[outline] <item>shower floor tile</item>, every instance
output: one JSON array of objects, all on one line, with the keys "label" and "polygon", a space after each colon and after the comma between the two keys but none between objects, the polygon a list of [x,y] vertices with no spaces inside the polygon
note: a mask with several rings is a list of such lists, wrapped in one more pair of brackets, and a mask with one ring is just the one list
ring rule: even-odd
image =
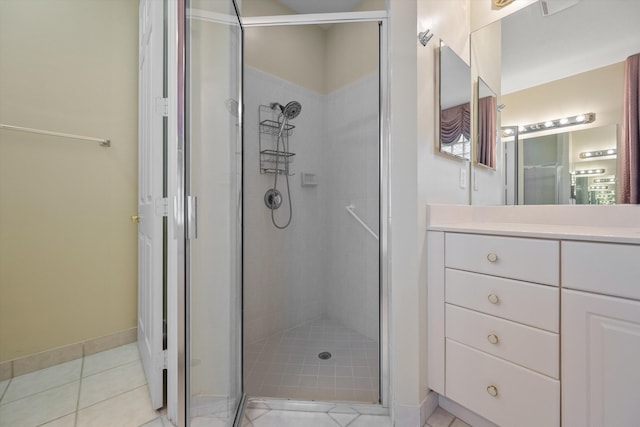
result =
[{"label": "shower floor tile", "polygon": [[[342,401],[364,403],[378,403],[379,395],[379,375],[378,342],[350,329],[335,321],[323,319],[319,319],[286,331],[245,347],[244,363],[245,369],[245,390],[248,395],[254,397],[281,398],[301,400]],[[330,352],[332,357],[324,361],[318,357],[321,352]]]}]

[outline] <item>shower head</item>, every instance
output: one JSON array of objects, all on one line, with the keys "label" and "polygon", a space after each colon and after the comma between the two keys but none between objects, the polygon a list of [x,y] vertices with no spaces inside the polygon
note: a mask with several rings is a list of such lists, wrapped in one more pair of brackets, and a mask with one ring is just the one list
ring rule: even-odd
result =
[{"label": "shower head", "polygon": [[292,119],[296,117],[300,114],[302,107],[300,103],[296,101],[292,101],[284,106],[278,103],[271,103],[270,106],[273,109],[279,108],[281,110],[281,114],[288,120]]},{"label": "shower head", "polygon": [[296,101],[290,101],[282,110],[282,112],[285,117],[290,120],[296,117],[300,114],[302,107],[300,103]]}]

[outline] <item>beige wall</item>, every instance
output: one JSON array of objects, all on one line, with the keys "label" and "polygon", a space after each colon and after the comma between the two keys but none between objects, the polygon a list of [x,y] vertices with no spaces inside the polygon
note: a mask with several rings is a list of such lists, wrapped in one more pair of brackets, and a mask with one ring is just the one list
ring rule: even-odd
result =
[{"label": "beige wall", "polygon": [[[507,106],[502,113],[502,126],[535,123],[548,120],[590,112],[596,113],[596,121],[587,125],[572,127],[572,130],[576,130],[613,124],[620,124],[622,119],[623,91],[624,61],[615,64],[590,71],[524,90],[504,95],[501,100]],[[557,129],[546,133],[558,133]],[[544,131],[536,135],[545,135]]]},{"label": "beige wall", "polygon": [[278,27],[254,27],[245,29],[245,36],[244,51],[245,65],[259,69],[270,74],[320,93],[324,93],[325,82],[324,65],[324,58],[316,53],[325,51],[325,30],[317,26],[280,26]]},{"label": "beige wall", "polygon": [[358,80],[377,71],[379,60],[377,41],[379,37],[378,23],[373,22],[364,23],[333,24],[326,32],[325,88],[323,93],[330,93],[348,84]]},{"label": "beige wall", "polygon": [[0,8],[0,123],[30,127],[111,139],[113,147],[103,148],[94,143],[0,130],[0,362],[136,326],[136,227],[128,218],[136,212],[137,155],[137,51],[138,3],[132,0],[57,0],[1,0]]},{"label": "beige wall", "polygon": [[[375,44],[370,41],[378,39],[378,26],[374,23],[351,23],[347,24],[255,27],[245,29],[245,64],[322,94],[327,94],[370,74],[378,70],[378,51]],[[245,16],[279,15],[295,13],[275,0],[245,0],[242,5]],[[384,0],[365,0],[354,10],[384,10]]]},{"label": "beige wall", "polygon": [[[378,71],[379,65],[379,57],[378,44],[371,41],[379,39],[378,23],[368,22],[364,23],[336,24],[331,25],[326,32],[326,58],[325,71],[326,75],[325,88],[325,93],[330,93],[346,85]],[[353,11],[386,10],[384,0],[363,0]]]}]

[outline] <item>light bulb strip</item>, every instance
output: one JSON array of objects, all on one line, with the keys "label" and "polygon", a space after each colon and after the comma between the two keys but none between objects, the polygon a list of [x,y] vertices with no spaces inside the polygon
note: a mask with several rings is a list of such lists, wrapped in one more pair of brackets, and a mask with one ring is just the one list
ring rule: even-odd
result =
[{"label": "light bulb strip", "polygon": [[585,159],[585,158],[600,157],[615,155],[617,154],[617,150],[615,149],[605,149],[603,150],[598,150],[594,151],[582,152],[579,155],[580,158]]},{"label": "light bulb strip", "polygon": [[577,175],[590,175],[603,174],[605,173],[605,169],[590,169],[586,170],[577,170],[573,172],[572,173],[572,174]]},{"label": "light bulb strip", "polygon": [[[518,126],[518,134],[524,134],[559,128],[578,125],[586,124],[594,122],[596,118],[596,113],[587,113],[574,116],[551,120],[525,125]],[[512,136],[514,133],[512,129],[507,128],[502,131],[502,136],[507,137]]]}]

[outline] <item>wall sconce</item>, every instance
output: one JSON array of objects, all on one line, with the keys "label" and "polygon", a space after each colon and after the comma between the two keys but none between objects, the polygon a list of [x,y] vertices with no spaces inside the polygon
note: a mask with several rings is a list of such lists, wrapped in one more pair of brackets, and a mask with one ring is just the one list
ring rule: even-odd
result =
[{"label": "wall sconce", "polygon": [[590,169],[586,170],[577,170],[572,173],[575,175],[590,175],[603,174],[605,173],[605,169]]},{"label": "wall sconce", "polygon": [[588,113],[552,120],[531,124],[519,126],[518,127],[519,134],[523,134],[571,126],[591,123],[595,121],[596,117],[595,113]]},{"label": "wall sconce", "polygon": [[420,42],[423,46],[426,46],[429,41],[430,41],[434,34],[430,32],[429,28],[425,31],[421,32],[418,34],[418,38]]},{"label": "wall sconce", "polygon": [[601,150],[585,152],[581,152],[579,155],[580,158],[585,159],[583,158],[601,157],[613,155],[616,155],[617,151],[616,149],[607,149],[605,150]]}]

